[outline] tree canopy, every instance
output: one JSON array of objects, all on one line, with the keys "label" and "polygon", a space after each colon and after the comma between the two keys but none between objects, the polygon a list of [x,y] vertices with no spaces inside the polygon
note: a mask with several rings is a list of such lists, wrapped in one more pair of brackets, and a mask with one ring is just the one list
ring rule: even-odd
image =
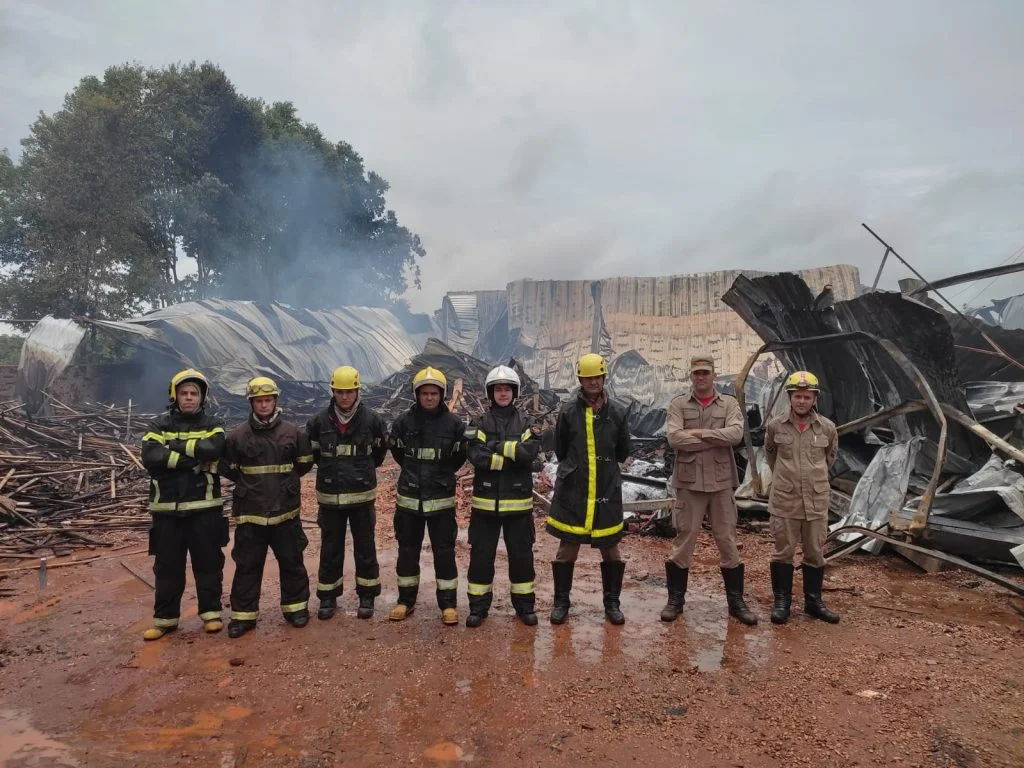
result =
[{"label": "tree canopy", "polygon": [[396,214],[386,206],[387,181],[367,168],[349,143],[329,141],[316,125],[301,120],[291,102],[268,103],[240,95],[219,66],[190,64],[154,70],[128,64],[107,69],[102,79],[86,76],[54,115],[41,114],[22,143],[24,151],[19,163],[0,152],[0,318],[31,318],[46,314],[119,318],[185,300],[215,296],[285,302],[308,307],[390,303],[419,280],[418,259],[426,254],[418,236],[399,224]]}]

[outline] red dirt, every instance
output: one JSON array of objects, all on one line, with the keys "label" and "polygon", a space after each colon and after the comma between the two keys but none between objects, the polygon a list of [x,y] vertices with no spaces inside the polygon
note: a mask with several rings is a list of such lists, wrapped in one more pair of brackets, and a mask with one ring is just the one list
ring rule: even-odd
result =
[{"label": "red dirt", "polygon": [[[298,631],[287,626],[276,611],[277,570],[272,557],[265,578],[262,616],[256,630],[237,640],[200,631],[191,583],[185,596],[182,629],[158,642],[143,643],[140,632],[148,626],[153,593],[119,562],[152,579],[142,537],[90,564],[50,570],[47,589],[40,591],[34,570],[2,582],[16,594],[0,602],[0,764],[14,766],[221,766],[450,765],[465,763],[484,766],[621,764],[727,766],[1024,766],[1024,625],[1006,593],[963,572],[924,575],[895,557],[848,556],[829,571],[826,600],[843,618],[836,627],[806,618],[800,610],[784,628],[769,624],[768,536],[742,533],[749,601],[762,619],[754,629],[727,620],[715,549],[707,536],[701,539],[684,617],[671,625],[657,620],[664,598],[665,540],[629,537],[622,547],[628,559],[623,604],[627,625],[616,628],[603,622],[597,557],[587,551],[578,565],[569,623],[553,628],[545,619],[551,596],[549,561],[556,545],[537,522],[539,627],[526,628],[513,619],[501,553],[491,615],[480,629],[442,626],[432,595],[429,546],[424,549],[424,584],[416,614],[400,625],[386,620],[394,596],[393,467],[383,477],[377,538],[385,589],[373,620],[356,619],[350,556],[342,614]],[[320,537],[310,522],[307,564],[314,581]],[[463,526],[457,552],[463,584],[468,554]],[[305,518],[316,517],[307,477]]]}]

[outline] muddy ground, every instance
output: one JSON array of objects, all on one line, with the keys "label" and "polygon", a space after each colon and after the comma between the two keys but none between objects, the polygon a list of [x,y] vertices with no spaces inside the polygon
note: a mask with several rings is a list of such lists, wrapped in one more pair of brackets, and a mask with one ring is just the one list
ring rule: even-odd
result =
[{"label": "muddy ground", "polygon": [[[763,620],[753,629],[728,620],[713,542],[702,536],[683,619],[668,625],[657,620],[664,598],[663,562],[669,541],[630,536],[622,548],[628,559],[623,601],[627,624],[616,628],[603,622],[597,559],[589,550],[578,565],[571,619],[557,628],[545,620],[551,597],[550,561],[556,543],[537,526],[539,627],[527,628],[512,618],[503,552],[500,556],[494,609],[482,628],[442,627],[433,597],[430,547],[423,550],[424,582],[417,612],[403,624],[385,618],[394,598],[395,547],[388,514],[380,514],[377,543],[385,587],[373,620],[356,619],[350,555],[342,614],[298,631],[286,625],[277,610],[277,565],[268,562],[259,627],[239,640],[202,633],[190,579],[180,631],[154,643],[143,643],[141,633],[150,623],[152,592],[126,565],[151,580],[151,565],[141,535],[89,564],[50,569],[45,590],[32,570],[7,576],[0,601],[0,764],[7,766],[159,766],[514,765],[869,766],[1022,766],[1024,758],[1024,622],[1007,593],[962,571],[926,575],[895,557],[843,557],[828,574],[826,601],[843,616],[836,627],[797,615],[781,629],[767,622],[771,599],[767,569],[770,541],[764,533],[741,534],[748,574],[747,597]],[[461,618],[465,615],[464,583],[468,554],[463,528],[459,544]],[[320,536],[310,522],[307,562],[314,583]],[[377,509],[391,510],[393,489],[385,487]],[[314,518],[315,506],[307,501],[304,517]]]}]

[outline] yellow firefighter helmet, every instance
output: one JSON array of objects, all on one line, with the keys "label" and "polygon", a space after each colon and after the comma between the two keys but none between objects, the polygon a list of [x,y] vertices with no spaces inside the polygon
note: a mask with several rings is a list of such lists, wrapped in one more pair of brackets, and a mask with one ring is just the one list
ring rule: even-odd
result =
[{"label": "yellow firefighter helmet", "polygon": [[819,392],[820,390],[818,378],[813,373],[806,371],[796,371],[787,378],[785,387],[787,392],[791,392],[801,390]]},{"label": "yellow firefighter helmet", "polygon": [[360,375],[357,369],[351,366],[342,366],[335,369],[332,375],[330,385],[332,390],[347,390],[360,389],[361,385],[360,380]]},{"label": "yellow firefighter helmet", "polygon": [[417,393],[420,388],[425,385],[430,384],[436,385],[441,389],[442,395],[446,392],[447,386],[447,380],[443,373],[436,369],[428,366],[420,371],[414,376],[413,383],[413,392]]},{"label": "yellow firefighter helmet", "polygon": [[268,377],[264,376],[258,376],[253,378],[247,383],[246,394],[247,399],[251,399],[263,396],[279,396],[281,392],[275,381]]},{"label": "yellow firefighter helmet", "polygon": [[178,388],[182,383],[191,382],[197,384],[200,390],[201,402],[205,402],[209,388],[209,384],[208,380],[203,373],[195,369],[188,368],[177,373],[171,378],[169,385],[169,398],[172,403],[176,400]]},{"label": "yellow firefighter helmet", "polygon": [[579,360],[576,367],[577,377],[584,378],[607,375],[607,364],[601,355],[594,353],[590,353],[582,356]]}]

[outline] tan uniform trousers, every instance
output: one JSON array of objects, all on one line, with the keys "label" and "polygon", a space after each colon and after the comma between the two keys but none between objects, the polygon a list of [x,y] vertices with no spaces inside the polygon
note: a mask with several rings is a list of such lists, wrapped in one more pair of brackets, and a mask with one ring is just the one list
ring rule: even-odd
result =
[{"label": "tan uniform trousers", "polygon": [[797,544],[801,546],[803,564],[817,568],[824,567],[826,563],[822,553],[828,531],[827,519],[823,518],[812,519],[784,518],[771,515],[771,529],[776,544],[771,561],[793,564]]},{"label": "tan uniform trousers", "polygon": [[673,525],[677,533],[673,542],[670,560],[684,570],[690,567],[697,538],[705,513],[709,516],[713,535],[719,551],[721,568],[729,569],[740,565],[741,561],[735,539],[737,512],[731,488],[710,492],[694,491],[684,488],[677,488],[676,502],[673,511]]}]

